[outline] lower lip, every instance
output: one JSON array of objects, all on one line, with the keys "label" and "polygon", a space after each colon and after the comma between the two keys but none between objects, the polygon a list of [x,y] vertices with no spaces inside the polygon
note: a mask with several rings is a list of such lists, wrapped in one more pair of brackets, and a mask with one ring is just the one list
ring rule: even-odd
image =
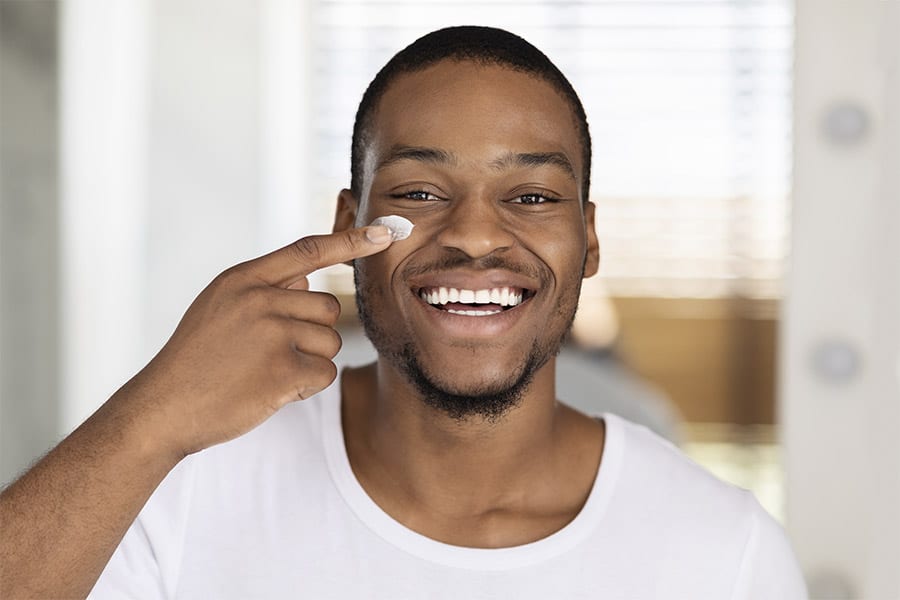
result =
[{"label": "lower lip", "polygon": [[447,334],[454,337],[493,337],[504,333],[513,328],[523,315],[532,298],[530,298],[512,308],[506,309],[491,315],[474,316],[455,314],[432,306],[417,296],[414,296],[426,317],[433,325]]}]

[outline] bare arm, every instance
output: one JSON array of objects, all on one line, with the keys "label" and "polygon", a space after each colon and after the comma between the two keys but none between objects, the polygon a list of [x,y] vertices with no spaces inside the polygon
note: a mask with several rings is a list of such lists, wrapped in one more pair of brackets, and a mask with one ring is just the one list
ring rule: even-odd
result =
[{"label": "bare arm", "polygon": [[256,427],[288,402],[306,398],[328,386],[337,374],[332,359],[340,348],[340,338],[333,329],[340,307],[332,295],[307,291],[306,275],[319,268],[382,251],[391,243],[386,227],[374,227],[309,238],[224,272],[199,295],[187,312],[170,340],[153,360],[64,441],[0,495],[0,598],[84,598],[90,591],[126,531],[156,487],[184,456],[236,437]]},{"label": "bare arm", "polygon": [[86,596],[128,528],[152,492],[181,457],[166,448],[147,425],[130,413],[127,385],[22,477],[0,494],[0,528],[3,532],[0,547],[0,598],[65,598]]}]

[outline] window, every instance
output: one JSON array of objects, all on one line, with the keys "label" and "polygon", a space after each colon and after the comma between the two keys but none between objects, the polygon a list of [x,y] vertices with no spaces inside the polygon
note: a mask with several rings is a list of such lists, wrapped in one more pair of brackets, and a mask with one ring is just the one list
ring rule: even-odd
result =
[{"label": "window", "polygon": [[546,52],[567,75],[582,98],[590,123],[594,148],[591,198],[598,204],[598,226],[603,251],[602,278],[614,296],[779,298],[783,264],[787,249],[791,121],[792,4],[787,0],[535,1],[531,2],[368,1],[318,0],[312,7],[312,64],[314,160],[312,171],[322,227],[328,227],[334,193],[349,182],[350,138],[355,111],[367,83],[392,54],[429,30],[454,24],[494,25],[520,34]]}]

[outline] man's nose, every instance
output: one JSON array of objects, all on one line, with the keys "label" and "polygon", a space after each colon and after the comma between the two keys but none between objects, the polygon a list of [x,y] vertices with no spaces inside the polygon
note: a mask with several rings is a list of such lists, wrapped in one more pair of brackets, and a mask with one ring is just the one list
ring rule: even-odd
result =
[{"label": "man's nose", "polygon": [[516,242],[503,222],[500,207],[490,200],[481,198],[470,198],[455,205],[447,216],[448,220],[441,229],[437,236],[438,243],[445,247],[458,249],[472,258],[480,258],[499,250],[510,248]]}]

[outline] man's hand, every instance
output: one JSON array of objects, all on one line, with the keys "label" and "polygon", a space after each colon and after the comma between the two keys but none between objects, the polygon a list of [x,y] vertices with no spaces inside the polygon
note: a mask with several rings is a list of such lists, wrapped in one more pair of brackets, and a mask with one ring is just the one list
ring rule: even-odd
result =
[{"label": "man's hand", "polygon": [[192,303],[170,340],[148,365],[113,397],[113,401],[131,402],[142,418],[159,427],[158,438],[166,441],[171,451],[182,456],[234,438],[253,429],[290,401],[305,399],[327,387],[337,377],[333,359],[341,347],[341,339],[333,327],[340,313],[340,305],[332,294],[309,291],[306,276],[321,268],[379,252],[390,246],[390,235],[386,227],[367,227],[326,235],[307,237],[263,257],[230,268],[217,277]]},{"label": "man's hand", "polygon": [[340,338],[332,328],[340,312],[336,298],[328,294],[308,291],[305,277],[317,269],[379,252],[390,245],[390,235],[386,227],[368,227],[328,235],[308,237],[263,257],[228,269],[213,281],[191,305],[173,335],[157,356],[94,414],[31,469],[0,494],[0,521],[4,525],[0,543],[0,598],[65,598],[86,596],[135,517],[159,483],[185,455],[238,436],[255,427],[289,401],[305,398],[330,385],[337,373],[331,360],[340,348]]}]

